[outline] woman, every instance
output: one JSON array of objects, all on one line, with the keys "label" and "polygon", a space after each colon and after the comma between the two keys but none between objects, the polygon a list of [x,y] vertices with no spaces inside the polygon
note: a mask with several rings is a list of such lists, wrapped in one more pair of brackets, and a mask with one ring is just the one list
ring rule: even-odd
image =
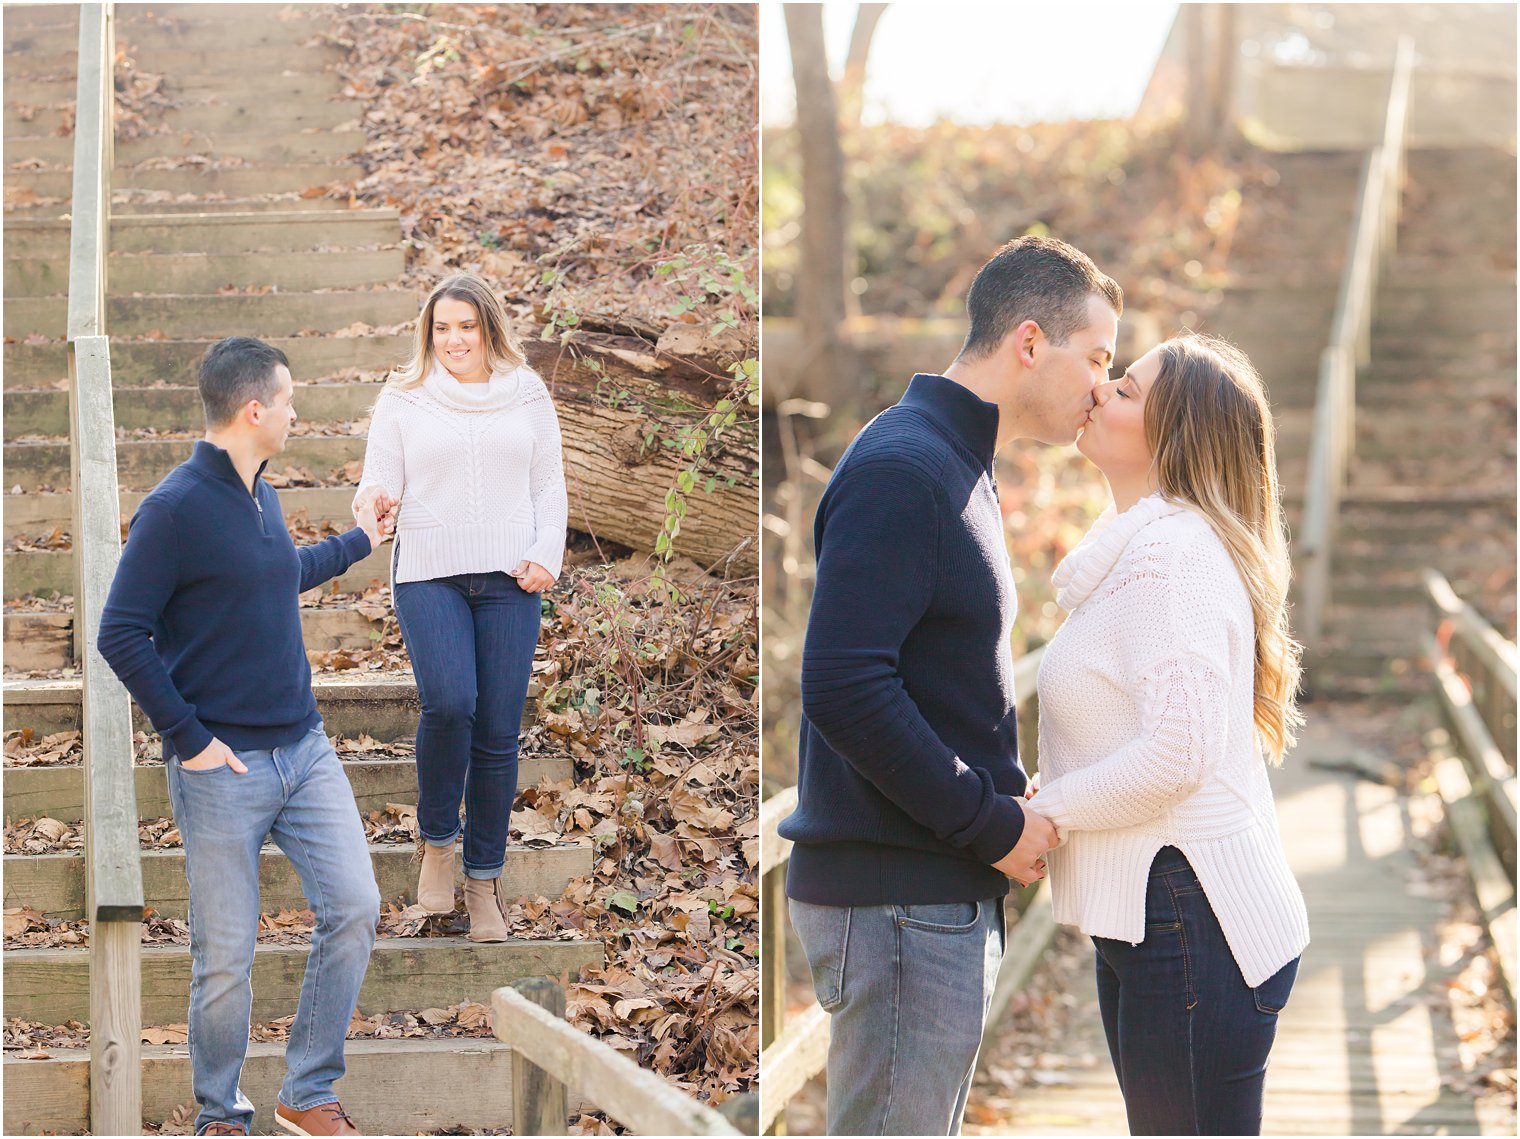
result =
[{"label": "woman", "polygon": [[421,866],[417,900],[428,912],[445,913],[454,910],[455,843],[464,798],[464,896],[473,941],[502,941],[507,935],[500,879],[517,781],[518,732],[540,625],[540,592],[552,584],[561,570],[567,518],[559,426],[548,390],[526,363],[499,299],[479,277],[466,273],[448,277],[433,290],[420,312],[410,363],[393,373],[375,406],[355,510],[371,497],[398,503],[392,574],[395,609],[416,677],[421,706],[416,748]]},{"label": "woman", "polygon": [[1271,414],[1260,379],[1245,356],[1224,341],[1189,334],[1154,348],[1117,379],[1099,385],[1078,447],[1105,475],[1115,502],[1055,571],[1059,603],[1071,613],[1049,646],[1039,673],[1041,785],[1032,806],[1056,825],[1064,843],[1047,855],[1056,918],[1093,936],[1102,1018],[1133,1134],[1259,1134],[1266,1060],[1308,936],[1306,909],[1282,849],[1265,763],[1279,764],[1301,719],[1294,706],[1300,650],[1288,632],[1285,601],[1289,569],[1278,495]]}]

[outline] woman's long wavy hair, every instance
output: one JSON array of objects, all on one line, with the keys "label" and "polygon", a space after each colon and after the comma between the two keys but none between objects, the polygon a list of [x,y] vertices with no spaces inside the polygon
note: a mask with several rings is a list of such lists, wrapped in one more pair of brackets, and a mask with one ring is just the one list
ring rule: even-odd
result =
[{"label": "woman's long wavy hair", "polygon": [[1241,576],[1252,605],[1255,635],[1254,722],[1269,762],[1278,766],[1304,720],[1296,705],[1302,648],[1290,633],[1286,603],[1290,574],[1287,535],[1282,515],[1275,454],[1275,426],[1262,379],[1246,356],[1236,346],[1215,337],[1189,333],[1161,345],[1159,371],[1146,398],[1144,423],[1160,490],[1167,498],[1196,508],[1210,523],[1227,548]]},{"label": "woman's long wavy hair", "polygon": [[479,318],[489,366],[492,372],[513,370],[525,364],[525,356],[520,343],[512,332],[504,305],[487,283],[475,273],[462,272],[445,277],[429,294],[417,321],[410,358],[406,364],[393,370],[388,377],[388,385],[407,390],[420,385],[431,371],[435,358],[432,346],[432,329],[435,307],[440,299],[449,298],[472,304]]}]

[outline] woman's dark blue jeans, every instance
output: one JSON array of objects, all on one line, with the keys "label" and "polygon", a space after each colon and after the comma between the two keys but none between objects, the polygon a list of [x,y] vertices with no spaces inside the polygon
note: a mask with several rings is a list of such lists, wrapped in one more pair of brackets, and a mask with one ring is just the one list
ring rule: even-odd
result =
[{"label": "woman's dark blue jeans", "polygon": [[1254,989],[1247,986],[1194,871],[1180,850],[1165,846],[1152,862],[1147,890],[1145,939],[1139,944],[1094,937],[1100,1009],[1111,1056],[1125,1101],[1130,1130],[1133,1135],[1259,1135],[1265,1072],[1276,1031],[1278,1012],[1284,1007],[1296,977],[1298,958]]},{"label": "woman's dark blue jeans", "polygon": [[460,575],[400,584],[395,587],[395,608],[416,679],[422,710],[417,734],[418,822],[421,835],[430,845],[452,845],[460,830],[459,811],[462,798],[465,808],[463,863],[466,876],[491,880],[501,875],[517,784],[519,731],[540,624],[540,596],[523,590],[514,578],[503,572]]}]

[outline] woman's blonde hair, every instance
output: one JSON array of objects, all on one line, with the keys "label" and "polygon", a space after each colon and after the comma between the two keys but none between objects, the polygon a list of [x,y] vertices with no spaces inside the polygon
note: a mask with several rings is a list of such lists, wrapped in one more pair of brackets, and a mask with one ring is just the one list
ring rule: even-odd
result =
[{"label": "woman's blonde hair", "polygon": [[430,293],[419,316],[414,334],[411,357],[406,364],[393,370],[388,377],[388,385],[403,389],[416,387],[426,379],[435,359],[432,348],[432,328],[435,307],[439,300],[447,298],[463,301],[473,306],[479,319],[489,367],[492,372],[513,370],[525,364],[525,356],[519,342],[512,332],[504,305],[487,283],[475,273],[462,272],[445,277]]},{"label": "woman's blonde hair", "polygon": [[1270,763],[1278,766],[1304,720],[1296,705],[1302,648],[1289,631],[1286,602],[1290,576],[1287,535],[1282,516],[1275,455],[1275,426],[1263,382],[1248,358],[1235,346],[1218,338],[1188,333],[1160,346],[1160,369],[1146,398],[1144,422],[1160,490],[1166,498],[1196,507],[1224,542],[1240,574],[1252,604],[1255,637],[1254,722]]}]

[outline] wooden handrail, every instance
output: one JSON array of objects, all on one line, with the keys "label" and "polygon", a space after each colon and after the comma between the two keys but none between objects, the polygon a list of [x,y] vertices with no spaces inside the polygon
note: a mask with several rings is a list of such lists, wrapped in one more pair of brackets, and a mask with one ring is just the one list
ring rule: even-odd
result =
[{"label": "wooden handrail", "polygon": [[1424,588],[1435,626],[1427,647],[1440,705],[1453,732],[1451,753],[1439,758],[1433,771],[1450,826],[1463,855],[1483,921],[1498,952],[1502,978],[1512,998],[1515,994],[1516,920],[1516,779],[1513,747],[1506,754],[1496,738],[1513,738],[1516,708],[1517,647],[1494,631],[1473,608],[1458,597],[1445,577],[1431,568],[1423,571]]},{"label": "wooden handrail", "polygon": [[1355,385],[1357,368],[1369,362],[1377,280],[1386,256],[1394,249],[1404,168],[1409,99],[1414,52],[1413,39],[1404,35],[1396,47],[1382,140],[1369,152],[1363,168],[1345,264],[1331,326],[1331,343],[1321,352],[1303,525],[1298,545],[1300,584],[1299,636],[1310,649],[1319,647],[1330,602],[1332,560],[1336,521],[1355,446]]},{"label": "wooden handrail", "polygon": [[576,1088],[600,1108],[637,1133],[653,1135],[740,1135],[740,1131],[720,1112],[689,1097],[606,1044],[575,1029],[563,1019],[564,994],[555,981],[534,978],[496,989],[492,995],[495,1036],[513,1049],[514,1134],[567,1134],[566,1085]]},{"label": "wooden handrail", "polygon": [[[762,941],[762,1046],[761,1065],[764,1092],[760,1118],[760,1131],[770,1135],[792,1097],[827,1065],[829,1015],[815,1002],[789,1024],[783,1024],[785,1004],[785,869],[793,844],[778,834],[779,824],[797,808],[798,789],[789,785],[761,804],[760,825],[762,929],[766,931]],[[989,1030],[1006,1004],[1009,994],[1022,986],[1055,928],[1049,917],[1048,893],[1043,885],[1032,896],[1029,922],[1021,917],[1004,958],[985,1031]],[[1042,646],[1015,662],[1014,681],[1018,708],[1037,716],[1038,704],[1036,678],[1046,648]],[[1026,735],[1021,724],[1021,746],[1025,760],[1036,759],[1032,735]]]},{"label": "wooden handrail", "polygon": [[114,20],[110,4],[82,5],[78,55],[67,327],[68,342],[76,588],[74,616],[76,653],[82,669],[87,914],[90,919],[90,1127],[95,1134],[136,1134],[141,1128],[141,1008],[140,925],[144,916],[130,704],[125,688],[101,658],[96,645],[100,617],[120,554],[119,498],[109,348],[106,332],[106,256],[108,250],[114,102]]}]

